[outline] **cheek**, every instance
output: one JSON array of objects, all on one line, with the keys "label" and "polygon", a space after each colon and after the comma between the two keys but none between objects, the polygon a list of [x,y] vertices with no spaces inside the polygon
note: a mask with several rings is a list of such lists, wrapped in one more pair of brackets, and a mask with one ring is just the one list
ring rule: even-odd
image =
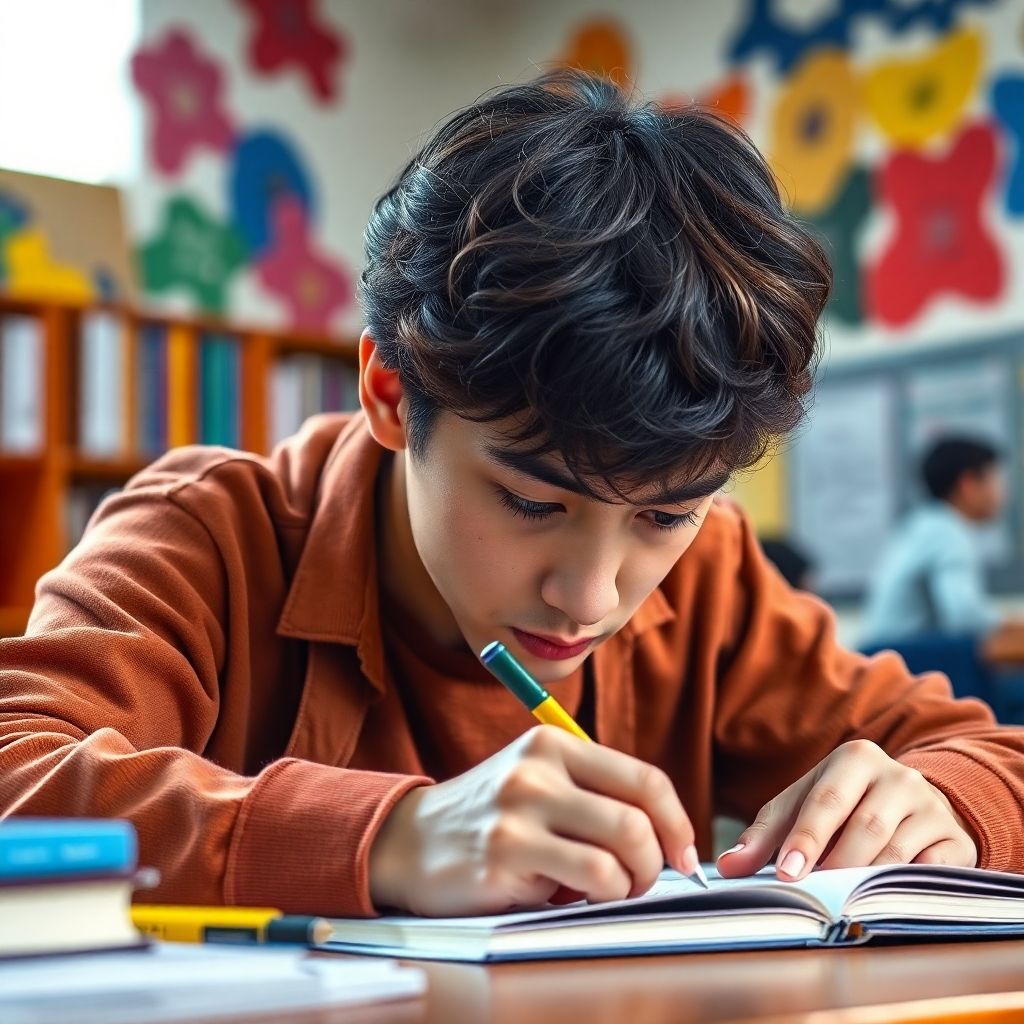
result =
[{"label": "cheek", "polygon": [[510,597],[521,589],[523,579],[529,572],[527,556],[533,549],[517,541],[510,516],[488,495],[470,495],[439,482],[410,489],[410,519],[417,550],[428,572],[448,603],[481,612],[506,604]]}]

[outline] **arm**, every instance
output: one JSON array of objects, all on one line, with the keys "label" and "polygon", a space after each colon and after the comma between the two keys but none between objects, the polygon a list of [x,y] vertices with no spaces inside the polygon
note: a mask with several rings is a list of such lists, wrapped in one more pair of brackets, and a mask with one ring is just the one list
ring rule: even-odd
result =
[{"label": "arm", "polygon": [[900,765],[913,770],[939,791],[965,823],[977,845],[978,863],[985,867],[1024,871],[1024,842],[1017,827],[1024,801],[1024,730],[996,726],[988,707],[975,700],[953,700],[947,679],[935,672],[914,678],[896,655],[886,652],[870,659],[843,649],[836,640],[833,614],[814,597],[793,592],[764,560],[745,521],[736,513],[731,595],[737,611],[723,659],[715,721],[718,773],[717,794],[720,805],[748,820],[848,741],[868,740]]},{"label": "arm", "polygon": [[202,521],[162,488],[142,486],[110,499],[78,549],[41,581],[27,636],[0,641],[0,814],[120,816],[132,820],[139,831],[141,862],[159,867],[163,879],[155,896],[162,901],[272,905],[292,913],[371,914],[367,873],[368,849],[379,824],[405,791],[428,780],[354,771],[287,758],[276,761],[251,778],[226,769],[201,756],[217,727],[222,699],[220,680],[229,647],[225,630],[239,628],[238,577],[255,552],[252,519],[237,508]]}]

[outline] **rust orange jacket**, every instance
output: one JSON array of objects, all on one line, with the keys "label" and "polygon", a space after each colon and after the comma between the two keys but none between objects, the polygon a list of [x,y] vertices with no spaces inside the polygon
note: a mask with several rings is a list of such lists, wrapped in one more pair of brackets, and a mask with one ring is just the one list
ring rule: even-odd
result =
[{"label": "rust orange jacket", "polygon": [[[287,912],[369,915],[367,854],[379,824],[404,792],[430,781],[426,731],[443,721],[444,774],[455,774],[491,755],[533,724],[525,710],[496,682],[455,680],[432,679],[437,717],[416,715],[399,659],[388,656],[381,624],[375,549],[374,484],[382,454],[360,415],[317,417],[269,457],[199,446],[172,451],[105,503],[78,548],[40,581],[27,635],[0,641],[0,814],[124,816],[136,823],[142,861],[160,868],[163,882],[146,900],[278,906]],[[869,738],[943,790],[976,835],[982,866],[1024,871],[1024,731],[996,725],[983,703],[953,699],[942,675],[911,676],[894,654],[866,659],[837,645],[831,611],[815,598],[791,591],[764,559],[741,512],[729,502],[715,503],[697,540],[627,625],[591,656],[595,738],[660,766],[672,777],[694,823],[702,856],[710,855],[712,814],[726,812],[746,819],[846,739]]]}]

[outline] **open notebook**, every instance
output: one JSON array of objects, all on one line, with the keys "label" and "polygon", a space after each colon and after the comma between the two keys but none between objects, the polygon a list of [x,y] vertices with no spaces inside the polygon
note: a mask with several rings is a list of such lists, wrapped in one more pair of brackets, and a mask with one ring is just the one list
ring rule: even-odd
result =
[{"label": "open notebook", "polygon": [[1024,936],[1024,876],[976,869],[904,865],[815,871],[799,884],[778,882],[771,867],[751,878],[726,880],[709,868],[710,890],[704,891],[678,873],[666,870],[649,892],[638,898],[597,905],[583,903],[500,915],[441,919],[393,916],[371,919],[336,919],[328,949],[414,958],[478,961],[573,957],[707,950],[855,944],[879,937],[923,937]]}]

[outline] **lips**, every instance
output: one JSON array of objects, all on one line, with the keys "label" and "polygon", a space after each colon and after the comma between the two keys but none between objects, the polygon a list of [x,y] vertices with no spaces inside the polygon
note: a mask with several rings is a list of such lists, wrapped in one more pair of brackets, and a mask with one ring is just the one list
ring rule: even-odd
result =
[{"label": "lips", "polygon": [[572,644],[566,644],[547,637],[522,631],[513,627],[511,631],[521,646],[532,655],[549,660],[566,660],[576,657],[586,651],[597,638],[589,637]]}]

